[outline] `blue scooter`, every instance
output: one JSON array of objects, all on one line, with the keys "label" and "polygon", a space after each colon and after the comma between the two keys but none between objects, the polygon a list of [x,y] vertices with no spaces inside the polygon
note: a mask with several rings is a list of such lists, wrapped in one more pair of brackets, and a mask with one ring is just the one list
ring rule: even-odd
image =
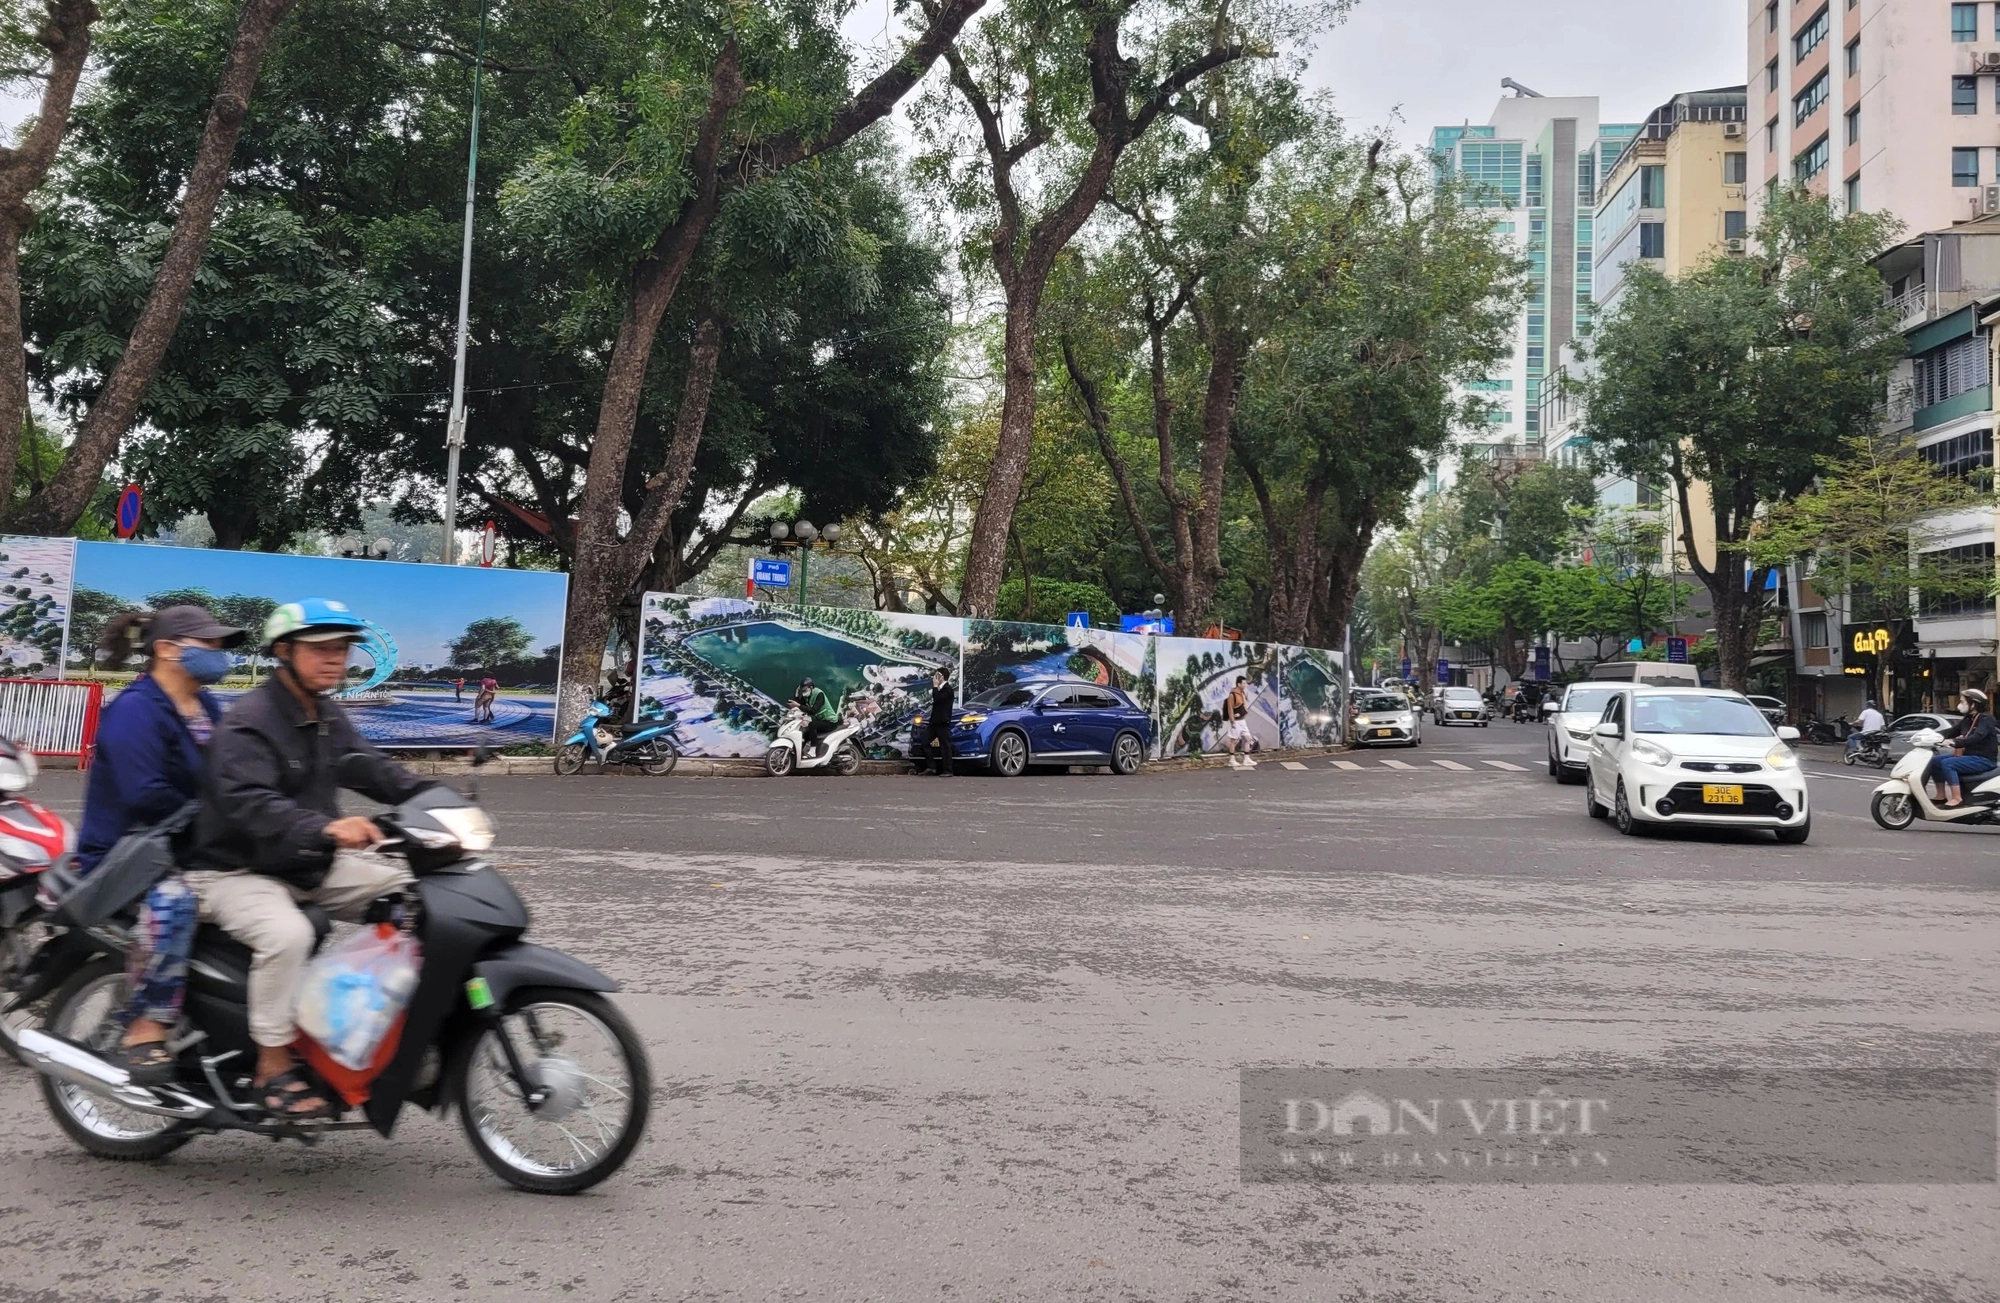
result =
[{"label": "blue scooter", "polygon": [[554,764],[556,774],[569,777],[580,772],[587,760],[595,760],[600,770],[610,765],[635,765],[649,775],[661,776],[670,773],[679,759],[672,737],[675,725],[653,721],[625,726],[611,721],[612,707],[603,701],[593,702],[576,733],[560,746]]}]

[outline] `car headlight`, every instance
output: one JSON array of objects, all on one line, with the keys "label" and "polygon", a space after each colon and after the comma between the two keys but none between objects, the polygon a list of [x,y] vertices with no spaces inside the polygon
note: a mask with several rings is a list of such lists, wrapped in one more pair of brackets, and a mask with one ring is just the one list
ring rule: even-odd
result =
[{"label": "car headlight", "polygon": [[1592,736],[1592,732],[1588,729],[1566,728],[1565,732],[1574,740],[1580,742],[1588,742]]},{"label": "car headlight", "polygon": [[1797,767],[1797,756],[1787,744],[1779,743],[1770,750],[1764,758],[1767,765],[1774,769],[1783,770]]},{"label": "car headlight", "polygon": [[1375,721],[1368,716],[1359,716],[1356,721],[1359,726],[1371,726]]},{"label": "car headlight", "polygon": [[1395,717],[1393,722],[1397,725],[1407,727],[1411,726],[1414,722],[1414,715],[1407,713]]},{"label": "car headlight", "polygon": [[969,713],[960,717],[958,723],[962,726],[973,726],[985,721],[989,717],[982,713]]},{"label": "car headlight", "polygon": [[463,849],[473,852],[488,850],[494,843],[494,831],[491,822],[482,810],[475,806],[437,808],[425,811],[431,818],[452,834]]},{"label": "car headlight", "polygon": [[1635,739],[1631,745],[1631,751],[1634,756],[1644,762],[1658,767],[1664,767],[1670,765],[1674,759],[1672,753],[1662,746],[1643,739]]}]

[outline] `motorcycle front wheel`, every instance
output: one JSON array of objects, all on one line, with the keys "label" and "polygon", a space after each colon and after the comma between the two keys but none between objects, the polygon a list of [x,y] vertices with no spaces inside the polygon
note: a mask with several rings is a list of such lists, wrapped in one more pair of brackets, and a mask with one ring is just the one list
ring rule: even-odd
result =
[{"label": "motorcycle front wheel", "polygon": [[1917,810],[1913,798],[1906,792],[1875,793],[1870,807],[1872,818],[1885,830],[1898,831],[1909,828],[1916,819]]},{"label": "motorcycle front wheel", "polygon": [[[518,1188],[536,1193],[573,1194],[592,1187],[619,1170],[638,1144],[648,1117],[651,1087],[649,1063],[640,1037],[614,1005],[596,992],[532,987],[513,994],[505,1016],[474,1038],[457,1079],[456,1105],[470,1145],[493,1173]],[[543,1097],[532,1106],[510,1068],[500,1035],[509,1038],[531,1089]]]},{"label": "motorcycle front wheel", "polygon": [[580,772],[584,764],[587,754],[585,746],[579,743],[564,744],[557,752],[554,763],[555,772],[560,776],[574,776]]},{"label": "motorcycle front wheel", "polygon": [[796,763],[796,753],[793,748],[788,746],[774,746],[767,752],[766,761],[767,772],[773,777],[784,777],[791,773]]}]

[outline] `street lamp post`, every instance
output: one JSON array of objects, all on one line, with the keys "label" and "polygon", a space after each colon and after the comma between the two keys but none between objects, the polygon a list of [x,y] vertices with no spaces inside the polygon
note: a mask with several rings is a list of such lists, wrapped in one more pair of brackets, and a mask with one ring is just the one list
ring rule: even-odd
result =
[{"label": "street lamp post", "polygon": [[801,610],[806,604],[810,553],[816,545],[832,549],[841,536],[842,531],[839,523],[830,523],[821,529],[808,520],[802,519],[792,524],[779,520],[772,521],[769,527],[771,546],[778,550],[796,548],[800,555],[800,573],[796,606]]},{"label": "street lamp post", "polygon": [[451,401],[447,433],[448,458],[441,558],[444,565],[456,564],[456,525],[460,453],[464,439],[465,417],[464,399],[476,175],[482,77],[488,10],[487,2],[482,1],[475,56],[466,188],[464,210],[456,344]]}]

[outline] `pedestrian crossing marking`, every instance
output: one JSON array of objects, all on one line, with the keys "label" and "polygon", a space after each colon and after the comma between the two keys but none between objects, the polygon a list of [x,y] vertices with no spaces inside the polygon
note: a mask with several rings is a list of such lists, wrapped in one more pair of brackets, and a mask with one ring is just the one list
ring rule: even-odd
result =
[{"label": "pedestrian crossing marking", "polygon": [[1286,761],[1282,763],[1282,767],[1291,770],[1303,771],[1307,769],[1306,765],[1300,762],[1294,761]]},{"label": "pedestrian crossing marking", "polygon": [[1415,771],[1418,766],[1399,760],[1387,759],[1382,762],[1385,767],[1405,771]]},{"label": "pedestrian crossing marking", "polygon": [[1458,771],[1470,771],[1471,767],[1452,760],[1436,759],[1432,763],[1446,769]]},{"label": "pedestrian crossing marking", "polygon": [[1352,761],[1340,760],[1336,760],[1332,763],[1340,769],[1350,771],[1359,771],[1363,769],[1362,765]]},{"label": "pedestrian crossing marking", "polygon": [[1517,772],[1527,772],[1526,767],[1503,761],[1487,759],[1482,762],[1487,765],[1498,769]]}]

